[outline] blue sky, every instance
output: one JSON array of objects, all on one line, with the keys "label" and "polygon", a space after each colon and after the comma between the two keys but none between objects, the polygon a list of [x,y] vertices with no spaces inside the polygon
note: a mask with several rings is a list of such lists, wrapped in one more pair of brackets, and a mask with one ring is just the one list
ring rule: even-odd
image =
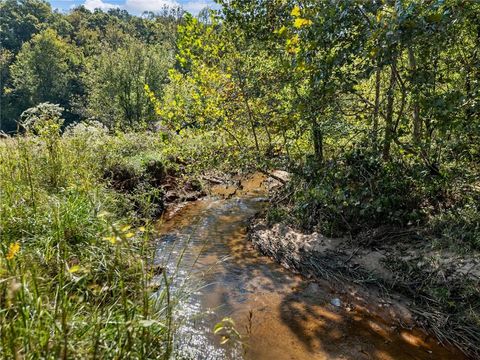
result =
[{"label": "blue sky", "polygon": [[157,11],[162,9],[165,5],[170,6],[176,6],[181,5],[186,10],[194,14],[196,14],[205,7],[209,6],[215,8],[219,7],[215,4],[213,0],[58,0],[54,1],[50,1],[52,7],[63,11],[67,11],[73,7],[80,5],[84,5],[88,9],[100,8],[105,10],[111,8],[118,7],[125,9],[134,14],[140,14],[145,11]]}]

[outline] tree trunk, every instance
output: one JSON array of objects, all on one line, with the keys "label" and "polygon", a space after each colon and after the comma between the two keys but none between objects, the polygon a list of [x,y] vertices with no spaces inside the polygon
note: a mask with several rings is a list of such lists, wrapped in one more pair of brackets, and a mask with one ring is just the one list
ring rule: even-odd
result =
[{"label": "tree trunk", "polygon": [[[420,112],[419,105],[417,95],[417,91],[414,92],[413,109],[413,139],[415,145],[419,145],[421,140],[422,124],[421,125]],[[410,70],[415,76],[416,68],[416,62],[415,55],[413,50],[410,46],[408,49],[409,64],[410,66]]]},{"label": "tree trunk", "polygon": [[254,136],[256,150],[258,154],[259,156],[260,154],[260,150],[259,143],[256,131],[255,123],[251,109],[249,105],[248,100],[249,99],[245,98],[245,102],[247,109],[249,121],[252,130],[253,138]]},{"label": "tree trunk", "polygon": [[393,138],[394,126],[393,121],[394,91],[396,82],[395,65],[396,61],[394,61],[391,66],[390,79],[389,87],[387,93],[387,104],[385,122],[385,130],[383,152],[383,156],[384,160],[388,160],[390,157],[390,153],[391,143]]},{"label": "tree trunk", "polygon": [[381,69],[378,65],[377,67],[375,77],[375,101],[374,105],[373,122],[373,139],[374,145],[377,149],[378,127],[378,119],[380,102],[381,76]]},{"label": "tree trunk", "polygon": [[242,97],[244,101],[246,107],[248,119],[252,132],[253,138],[254,136],[255,145],[258,157],[260,154],[260,148],[258,138],[256,131],[256,126],[254,116],[248,100],[248,96],[245,87],[245,80],[243,76],[241,74],[239,70],[237,70],[237,73],[239,81],[239,85],[241,92]]},{"label": "tree trunk", "polygon": [[315,159],[318,165],[321,165],[323,162],[323,133],[319,125],[315,119],[312,123],[312,133],[314,148],[314,153]]}]

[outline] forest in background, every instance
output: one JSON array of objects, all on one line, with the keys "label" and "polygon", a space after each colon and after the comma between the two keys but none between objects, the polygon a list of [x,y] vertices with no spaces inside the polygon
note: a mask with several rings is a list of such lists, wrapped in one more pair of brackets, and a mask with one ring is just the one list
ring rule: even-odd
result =
[{"label": "forest in background", "polygon": [[44,102],[58,104],[65,109],[64,116],[68,123],[95,118],[113,127],[117,126],[138,128],[143,124],[153,122],[153,109],[144,91],[145,83],[160,94],[168,76],[168,69],[173,66],[177,24],[182,20],[182,9],[166,9],[160,14],[146,14],[142,17],[133,16],[124,10],[117,9],[106,12],[98,10],[92,12],[83,7],[76,8],[66,14],[53,11],[49,3],[42,1],[2,1],[0,22],[1,60],[1,102],[2,106],[1,131],[10,132],[17,130],[17,121],[24,110]]},{"label": "forest in background", "polygon": [[[88,243],[99,234],[110,239],[102,219],[87,235],[80,225],[96,218],[101,207],[109,207],[113,221],[133,222],[139,209],[149,208],[146,204],[164,197],[148,170],[150,163],[192,176],[206,170],[235,172],[284,168],[293,174],[292,180],[270,207],[267,219],[272,223],[282,220],[306,232],[318,231],[329,236],[350,236],[355,242],[377,233],[383,240],[403,235],[410,241],[419,241],[425,249],[442,249],[461,257],[479,253],[480,244],[480,2],[467,0],[399,1],[388,0],[220,1],[222,11],[204,10],[196,17],[177,9],[165,9],[163,13],[134,16],[123,10],[90,11],[80,6],[67,13],[54,12],[47,2],[36,0],[4,0],[0,2],[0,49],[2,157],[2,248],[7,258],[18,245],[35,253],[35,261],[46,267],[67,255],[77,258],[78,244]],[[415,289],[423,294],[419,301],[434,305],[449,316],[440,327],[458,335],[453,342],[472,351],[479,351],[479,286],[473,281],[441,282],[423,268],[407,274],[415,279]],[[49,223],[43,214],[55,214],[59,201],[81,218],[57,219],[75,224],[68,232],[57,230],[45,235]],[[140,180],[130,189],[118,189],[130,199],[121,201],[117,192],[111,192],[116,174]],[[106,281],[103,273],[85,275],[85,292],[97,297],[88,286]],[[62,251],[59,258],[37,259],[39,246]],[[128,335],[120,344],[129,344],[125,351],[145,351],[142,344],[135,346]],[[59,282],[54,274],[43,289],[47,295]],[[84,303],[68,298],[69,290],[61,286],[72,309]],[[20,329],[29,328],[13,310],[9,316],[18,316]],[[91,328],[93,338],[101,332],[98,324]],[[42,346],[22,344],[23,348],[42,350]],[[77,263],[68,258],[67,273]],[[132,268],[132,282],[142,272]],[[65,240],[68,249],[56,246]],[[84,262],[97,262],[88,255]],[[74,161],[74,153],[84,156]]]}]

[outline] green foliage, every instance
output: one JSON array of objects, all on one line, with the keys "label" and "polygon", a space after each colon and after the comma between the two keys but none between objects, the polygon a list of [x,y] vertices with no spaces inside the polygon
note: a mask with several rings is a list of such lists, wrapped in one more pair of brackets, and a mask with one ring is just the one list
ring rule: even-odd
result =
[{"label": "green foliage", "polygon": [[[155,274],[151,268],[155,250],[150,240],[152,235],[149,217],[156,206],[154,200],[159,190],[145,183],[127,196],[116,192],[102,176],[106,168],[129,154],[131,157],[160,151],[151,144],[159,144],[145,134],[113,136],[99,123],[82,124],[69,128],[62,136],[59,131],[62,121],[59,106],[42,104],[24,113],[25,134],[0,141],[0,298],[0,351],[4,357],[13,357],[24,354],[30,358],[169,358],[171,350],[171,318],[173,300],[167,297],[167,286],[162,281],[156,297],[152,297],[151,283]],[[140,163],[146,173],[159,174],[158,166],[151,165],[152,157],[145,155]]]},{"label": "green foliage", "polygon": [[461,253],[480,249],[480,210],[479,206],[480,200],[478,191],[462,196],[466,199],[465,204],[460,204],[437,214],[430,220],[429,225],[430,235],[438,242],[440,246],[447,246],[452,248]]},{"label": "green foliage", "polygon": [[[290,204],[281,205],[270,210],[268,215],[269,221],[274,222],[287,220],[305,229],[318,231],[329,236],[343,236],[348,234],[354,237],[363,232],[373,229],[412,229],[426,238],[434,238],[439,245],[455,248],[461,252],[467,249],[477,249],[480,236],[478,202],[480,194],[467,173],[455,176],[437,175],[434,169],[428,170],[412,161],[404,161],[401,157],[393,158],[387,163],[383,162],[377,152],[373,152],[363,147],[357,147],[324,165],[320,170],[315,163],[308,163],[299,169],[301,172],[286,191],[292,191],[293,209]],[[465,164],[456,164],[461,169]]]},{"label": "green foliage", "polygon": [[166,9],[162,12],[142,17],[133,16],[124,10],[112,9],[107,12],[99,11],[92,12],[81,6],[66,14],[54,12],[48,2],[37,0],[5,0],[0,2],[2,15],[0,21],[0,85],[1,89],[0,130],[15,132],[17,119],[24,110],[46,101],[59,104],[67,110],[64,115],[67,123],[94,117],[111,126],[141,128],[152,124],[155,119],[153,109],[146,97],[143,88],[147,84],[158,94],[162,94],[163,85],[168,76],[167,70],[172,64],[177,24],[181,22],[183,9]]},{"label": "green foliage", "polygon": [[49,179],[46,183],[55,189],[59,188],[60,184],[59,182],[62,176],[62,165],[59,157],[60,149],[61,128],[64,121],[61,117],[63,108],[49,103],[41,103],[35,107],[28,109],[22,113],[22,126],[28,135],[37,135],[39,142],[43,143],[47,151],[46,161],[44,164],[44,172],[48,175]]},{"label": "green foliage", "polygon": [[85,81],[88,87],[87,106],[87,116],[97,119],[111,128],[138,128],[153,124],[156,119],[153,107],[143,88],[147,85],[160,96],[168,75],[168,70],[173,63],[173,57],[169,49],[161,45],[145,45],[132,38],[126,38],[118,48],[106,48],[98,56],[94,57],[85,75]]},{"label": "green foliage", "polygon": [[[419,212],[420,206],[427,196],[423,196],[416,181],[420,179],[425,182],[430,182],[428,175],[422,176],[415,173],[416,169],[407,166],[400,162],[382,163],[379,159],[378,154],[364,149],[354,149],[341,157],[325,165],[320,173],[314,166],[310,175],[306,178],[308,182],[304,189],[296,192],[296,217],[302,220],[302,226],[309,228],[318,227],[324,233],[337,236],[346,231],[356,234],[362,230],[377,227],[388,224],[395,225],[400,227],[415,224],[424,219],[426,214]],[[404,194],[411,194],[407,198]]]},{"label": "green foliage", "polygon": [[33,35],[42,29],[42,25],[51,19],[52,13],[51,7],[46,1],[38,0],[23,0],[21,1],[13,0],[0,1],[0,11],[2,15],[0,18],[0,43],[3,48],[16,52],[21,48],[23,43],[29,41]]},{"label": "green foliage", "polygon": [[14,62],[11,66],[11,71],[13,91],[14,95],[20,98],[24,104],[25,108],[30,107],[42,102],[49,102],[61,104],[63,106],[68,106],[70,98],[75,92],[76,83],[75,72],[81,61],[78,57],[73,47],[59,37],[55,30],[47,29],[34,36],[29,42],[24,43]]},{"label": "green foliage", "polygon": [[224,144],[234,151],[240,151],[260,160],[264,155],[273,153],[283,146],[288,147],[298,140],[298,135],[287,136],[297,129],[294,121],[295,117],[288,97],[294,93],[285,78],[289,75],[279,71],[281,60],[272,56],[258,42],[251,42],[237,25],[220,23],[220,18],[212,12],[208,23],[202,23],[196,18],[186,16],[184,25],[179,27],[178,44],[179,52],[177,56],[178,68],[171,70],[169,78],[170,82],[162,99],[157,99],[157,111],[162,123],[170,129],[180,132],[186,129],[195,129],[199,132],[216,132],[225,138]]}]

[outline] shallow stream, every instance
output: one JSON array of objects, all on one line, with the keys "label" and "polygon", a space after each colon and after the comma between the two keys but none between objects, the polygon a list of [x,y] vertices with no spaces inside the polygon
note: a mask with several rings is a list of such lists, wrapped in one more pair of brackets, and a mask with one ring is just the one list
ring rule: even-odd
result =
[{"label": "shallow stream", "polygon": [[[222,199],[210,197],[190,203],[170,219],[158,225],[162,234],[159,242],[158,255],[159,261],[164,263],[169,273],[176,273],[172,288],[182,300],[175,316],[179,326],[174,345],[180,358],[213,360],[220,359],[289,360],[320,359],[461,359],[460,355],[438,345],[433,339],[422,332],[401,329],[384,320],[382,313],[356,305],[347,295],[335,293],[334,287],[319,285],[291,273],[257,251],[246,238],[246,229],[249,221],[264,205],[261,191],[250,191],[246,189],[237,197]],[[236,329],[242,336],[222,344],[222,337],[213,333],[214,326],[225,317],[233,318]]]}]

